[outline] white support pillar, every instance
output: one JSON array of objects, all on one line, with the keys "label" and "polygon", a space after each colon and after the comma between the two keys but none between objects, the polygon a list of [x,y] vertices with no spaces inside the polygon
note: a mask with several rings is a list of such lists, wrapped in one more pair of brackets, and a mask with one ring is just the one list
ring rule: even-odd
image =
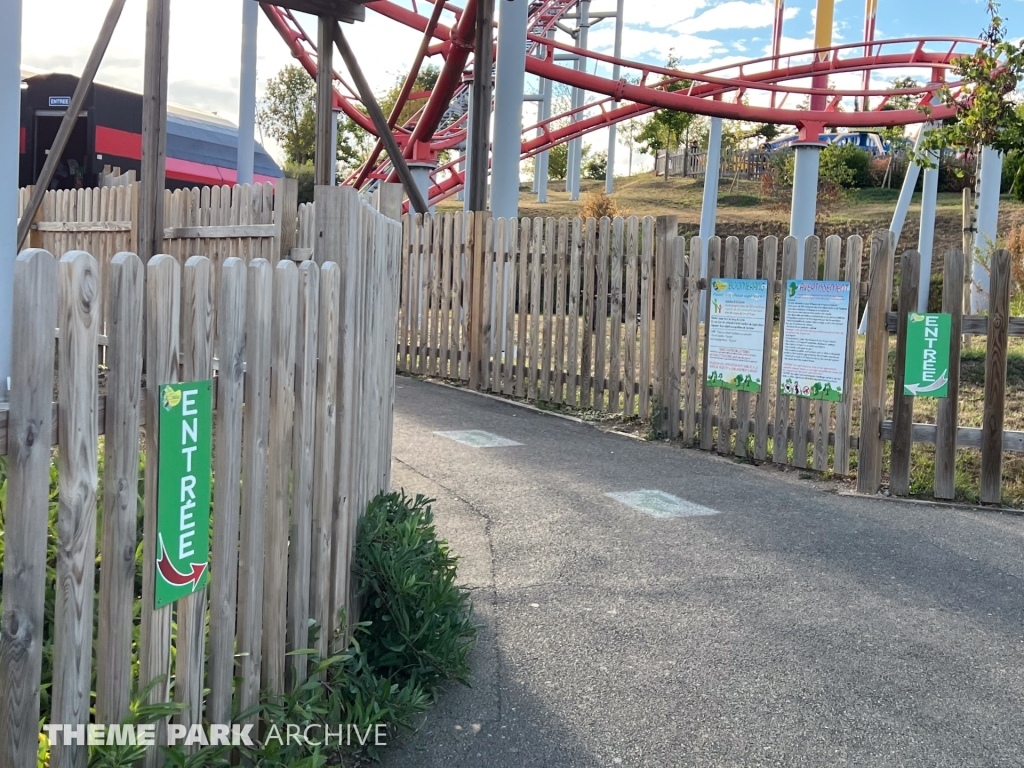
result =
[{"label": "white support pillar", "polygon": [[[617,142],[617,132],[616,125],[609,126],[609,137],[607,155],[605,192],[610,195],[614,190],[614,179]],[[618,60],[622,55],[622,45],[624,18],[624,0],[617,0],[615,24],[614,57]],[[621,76],[621,67],[616,63],[613,67],[613,80],[618,81]],[[613,110],[619,107],[619,102],[615,101],[612,105]]]},{"label": "white support pillar", "polygon": [[709,141],[707,153],[705,175],[699,234],[702,244],[701,277],[708,277],[708,250],[707,245],[709,238],[715,236],[720,168],[722,132],[722,119],[718,117],[711,117],[710,122]]},{"label": "white support pillar", "polygon": [[804,239],[814,234],[820,157],[823,146],[819,144],[800,144],[795,149],[794,185],[792,197],[790,235],[797,238],[797,274],[802,276],[805,261]]},{"label": "white support pillar", "polygon": [[242,36],[239,105],[237,159],[237,184],[252,184],[254,179],[256,90],[257,48],[257,39],[259,8],[257,0],[242,0]]},{"label": "white support pillar", "polygon": [[927,311],[927,307],[930,285],[931,267],[933,259],[934,235],[939,169],[939,153],[936,151],[929,153],[930,160],[935,164],[935,168],[925,168],[922,189],[922,196],[918,250],[920,254],[920,267],[918,311],[923,313]]},{"label": "white support pillar", "polygon": [[989,269],[990,257],[996,245],[999,204],[999,193],[1001,182],[1003,155],[990,147],[982,147],[977,196],[977,229],[973,262],[973,285],[971,295],[971,311],[976,314],[988,311],[990,279]]},{"label": "white support pillar", "polygon": [[[546,150],[536,156],[535,161],[535,175],[538,181],[537,190],[538,202],[544,204],[548,203],[548,186],[550,174],[550,150]],[[543,79],[541,83],[541,90],[543,97],[540,107],[539,122],[543,124],[551,117],[553,86],[551,80]],[[542,135],[544,129],[538,129],[538,135]]]},{"label": "white support pillar", "polygon": [[16,258],[17,213],[18,197],[20,116],[21,110],[21,82],[20,65],[22,0],[12,0],[8,5],[8,12],[0,29],[0,105],[4,107],[0,111],[0,243],[6,243],[0,250],[0,403],[9,399],[9,378],[10,374],[14,262]]},{"label": "white support pillar", "polygon": [[[571,141],[569,145],[567,169],[567,190],[570,194],[570,200],[575,201],[579,200],[580,194],[580,180],[582,172],[582,159],[583,139],[579,137]],[[588,49],[588,39],[590,23],[589,14],[591,0],[581,0],[578,11],[578,34],[577,47],[584,50]],[[586,95],[583,89],[576,88],[573,92],[573,107],[576,111],[584,106],[586,99]],[[586,60],[582,56],[577,58],[576,70],[581,72],[586,70]],[[574,123],[580,121],[580,113],[575,113],[572,119]]]},{"label": "white support pillar", "polygon": [[500,0],[499,10],[495,95],[491,193],[491,211],[494,218],[512,218],[518,216],[523,101],[525,77],[528,12],[528,0]]}]

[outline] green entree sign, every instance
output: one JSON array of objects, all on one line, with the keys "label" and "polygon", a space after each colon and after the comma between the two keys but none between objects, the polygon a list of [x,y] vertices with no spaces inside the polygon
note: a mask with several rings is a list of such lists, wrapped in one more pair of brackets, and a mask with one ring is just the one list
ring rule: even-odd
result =
[{"label": "green entree sign", "polygon": [[155,607],[163,607],[204,587],[208,581],[211,481],[212,381],[162,385],[159,392],[158,544],[156,568]]},{"label": "green entree sign", "polygon": [[904,395],[939,398],[948,396],[950,343],[951,339],[951,315],[947,313],[937,314],[926,314],[910,313],[908,317],[906,347],[904,387]]}]

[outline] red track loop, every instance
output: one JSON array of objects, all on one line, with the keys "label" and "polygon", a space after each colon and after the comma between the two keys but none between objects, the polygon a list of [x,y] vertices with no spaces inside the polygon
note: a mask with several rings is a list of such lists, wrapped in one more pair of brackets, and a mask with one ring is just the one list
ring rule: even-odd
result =
[{"label": "red track loop", "polygon": [[[928,103],[957,58],[975,51],[981,42],[967,38],[904,39],[839,45],[828,49],[803,51],[688,72],[620,59],[560,43],[545,36],[561,18],[578,4],[578,0],[533,0],[528,27],[527,73],[604,96],[579,110],[562,113],[524,130],[521,155],[524,159],[591,132],[663,108],[736,120],[793,125],[812,136],[825,127],[869,128],[910,124],[952,116],[952,110],[938,105],[927,112],[918,108]],[[462,8],[448,2],[445,7],[457,17],[453,27],[438,24],[429,32],[436,42],[427,53],[444,57],[442,72],[424,108],[395,132],[406,157],[423,157],[459,147],[466,139],[465,111],[456,106],[464,99],[476,12],[476,0],[466,0]],[[924,69],[929,85],[896,91],[807,87],[814,76],[864,73],[884,69]],[[312,77],[316,75],[316,46],[291,12],[266,2],[260,4],[295,56]],[[389,0],[377,0],[367,8],[423,34],[431,20],[418,12],[417,4],[433,9],[432,3],[414,3],[413,11]],[[365,130],[376,133],[351,87],[335,72],[335,105]],[[433,205],[460,190],[464,184],[455,160],[436,169],[429,200]],[[873,110],[866,112],[839,112],[843,99],[863,96],[874,97]],[[825,107],[814,111],[785,107],[790,97],[802,98],[813,95]],[[554,53],[583,56],[590,64],[577,70],[555,64]],[[916,97],[915,109],[886,110],[888,99],[898,95]],[[598,64],[621,66],[624,77],[618,81],[592,74]],[[363,179],[394,178],[389,164],[358,175]],[[686,81],[684,89],[669,91],[667,86]],[[638,79],[638,85],[626,81],[627,73]],[[776,106],[752,105],[743,101],[772,103]]]}]

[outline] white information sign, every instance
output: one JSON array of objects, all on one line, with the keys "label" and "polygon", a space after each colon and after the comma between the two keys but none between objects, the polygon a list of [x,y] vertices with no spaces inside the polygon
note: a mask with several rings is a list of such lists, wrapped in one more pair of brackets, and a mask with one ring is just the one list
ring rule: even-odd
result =
[{"label": "white information sign", "polygon": [[711,294],[712,307],[709,334],[707,381],[708,386],[758,393],[762,388],[762,371],[767,291],[767,280],[713,279]]},{"label": "white information sign", "polygon": [[819,400],[840,401],[844,398],[843,384],[846,362],[846,348],[850,295],[850,283],[835,281],[809,281],[789,280],[786,286],[786,297],[780,394]]}]

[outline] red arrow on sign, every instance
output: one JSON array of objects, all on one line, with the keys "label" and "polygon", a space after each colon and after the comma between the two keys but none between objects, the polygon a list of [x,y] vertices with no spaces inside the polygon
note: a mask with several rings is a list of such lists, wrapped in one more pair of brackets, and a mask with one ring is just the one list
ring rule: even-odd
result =
[{"label": "red arrow on sign", "polygon": [[159,539],[160,549],[160,555],[157,562],[157,568],[162,578],[169,584],[180,587],[191,583],[195,590],[207,567],[207,563],[191,563],[191,573],[182,573],[176,570],[167,555],[161,535]]}]

